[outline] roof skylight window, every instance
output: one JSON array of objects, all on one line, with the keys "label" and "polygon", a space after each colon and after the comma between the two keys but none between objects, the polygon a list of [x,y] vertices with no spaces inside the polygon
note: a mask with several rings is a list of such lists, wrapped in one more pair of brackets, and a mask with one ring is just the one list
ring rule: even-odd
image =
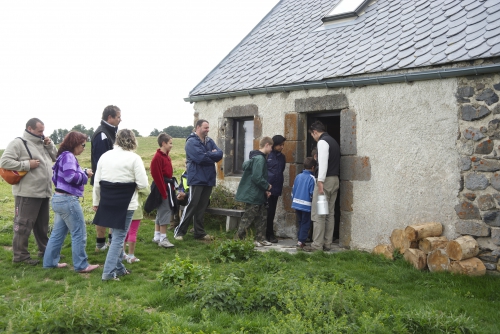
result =
[{"label": "roof skylight window", "polygon": [[334,21],[340,19],[358,17],[360,13],[361,13],[365,6],[371,0],[340,0],[338,4],[324,17],[322,19],[323,23],[324,22]]}]

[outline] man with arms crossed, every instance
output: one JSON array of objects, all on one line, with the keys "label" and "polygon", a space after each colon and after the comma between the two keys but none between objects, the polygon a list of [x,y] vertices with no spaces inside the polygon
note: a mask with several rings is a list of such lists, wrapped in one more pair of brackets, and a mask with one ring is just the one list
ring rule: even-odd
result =
[{"label": "man with arms crossed", "polygon": [[[311,245],[303,248],[306,251],[313,251],[322,250],[329,251],[331,247],[335,225],[334,217],[335,203],[339,186],[340,150],[338,143],[327,133],[324,125],[321,122],[317,121],[310,126],[309,131],[314,140],[318,142],[317,147],[318,153],[318,178],[313,194],[311,219],[313,222],[313,241]],[[318,215],[317,208],[318,195],[325,195],[328,205],[329,215]]]},{"label": "man with arms crossed", "polygon": [[[119,124],[121,121],[121,111],[117,106],[109,105],[103,111],[101,122],[99,126],[95,131],[91,141],[91,164],[93,172],[97,170],[97,164],[101,156],[106,152],[113,149]],[[106,228],[101,226],[96,226],[96,251],[102,251],[106,250],[108,246],[105,238]],[[90,182],[93,187],[94,184],[94,176],[92,176]],[[111,243],[111,232],[109,235],[109,243]]]},{"label": "man with arms crossed", "polygon": [[223,156],[223,152],[218,148],[213,140],[208,137],[209,127],[208,121],[201,119],[196,122],[195,131],[188,136],[185,146],[189,189],[189,198],[179,223],[174,232],[174,236],[176,240],[183,240],[184,235],[187,233],[190,222],[194,219],[194,238],[202,240],[210,240],[213,238],[204,231],[204,214],[205,210],[208,205],[213,186],[216,184],[216,170],[215,163],[221,160]]},{"label": "man with arms crossed", "polygon": [[13,263],[39,264],[39,260],[31,258],[28,248],[28,240],[32,230],[38,247],[38,257],[43,258],[48,240],[49,210],[49,203],[52,193],[52,163],[56,161],[57,150],[50,138],[44,136],[44,123],[37,118],[32,118],[27,123],[22,139],[17,138],[8,144],[0,160],[0,167],[5,169],[28,172],[19,183],[12,186],[12,191],[15,198],[15,206],[13,246]]}]

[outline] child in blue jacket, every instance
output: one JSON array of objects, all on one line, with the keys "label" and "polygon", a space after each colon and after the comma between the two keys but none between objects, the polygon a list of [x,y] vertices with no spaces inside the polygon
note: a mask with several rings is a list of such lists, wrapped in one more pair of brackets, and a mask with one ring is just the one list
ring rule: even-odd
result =
[{"label": "child in blue jacket", "polygon": [[316,181],[314,174],[314,170],[318,163],[311,157],[307,157],[304,162],[304,169],[302,173],[297,175],[295,179],[292,191],[292,208],[296,210],[297,221],[299,225],[298,232],[298,237],[297,250],[303,250],[311,224],[311,211],[313,194]]}]

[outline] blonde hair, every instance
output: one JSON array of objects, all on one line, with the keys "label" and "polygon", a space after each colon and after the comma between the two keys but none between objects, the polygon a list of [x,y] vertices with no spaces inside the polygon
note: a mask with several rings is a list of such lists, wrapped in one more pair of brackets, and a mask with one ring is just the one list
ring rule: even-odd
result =
[{"label": "blonde hair", "polygon": [[123,149],[127,151],[134,151],[137,147],[137,142],[134,134],[132,130],[126,129],[122,129],[117,132],[115,145],[117,145]]},{"label": "blonde hair", "polygon": [[265,136],[267,137],[263,137],[260,141],[259,146],[260,148],[264,148],[266,144],[271,144],[269,145],[273,146],[273,141],[271,137]]}]

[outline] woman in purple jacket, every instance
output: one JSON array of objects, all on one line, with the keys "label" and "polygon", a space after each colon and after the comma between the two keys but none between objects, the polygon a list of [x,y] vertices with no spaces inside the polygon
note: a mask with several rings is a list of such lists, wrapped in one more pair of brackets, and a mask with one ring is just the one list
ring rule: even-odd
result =
[{"label": "woman in purple jacket", "polygon": [[88,258],[85,250],[87,236],[83,212],[79,201],[79,197],[83,196],[84,186],[93,174],[92,169],[87,169],[83,170],[79,165],[76,156],[81,154],[85,148],[87,136],[81,132],[71,131],[66,136],[61,144],[57,154],[58,158],[53,168],[53,175],[52,180],[55,186],[55,192],[51,201],[52,207],[55,213],[54,224],[44,255],[43,268],[63,268],[68,265],[65,263],[59,263],[62,245],[69,230],[71,235],[72,245],[72,254],[74,270],[80,273],[88,273],[99,267],[99,265],[89,265]]}]

